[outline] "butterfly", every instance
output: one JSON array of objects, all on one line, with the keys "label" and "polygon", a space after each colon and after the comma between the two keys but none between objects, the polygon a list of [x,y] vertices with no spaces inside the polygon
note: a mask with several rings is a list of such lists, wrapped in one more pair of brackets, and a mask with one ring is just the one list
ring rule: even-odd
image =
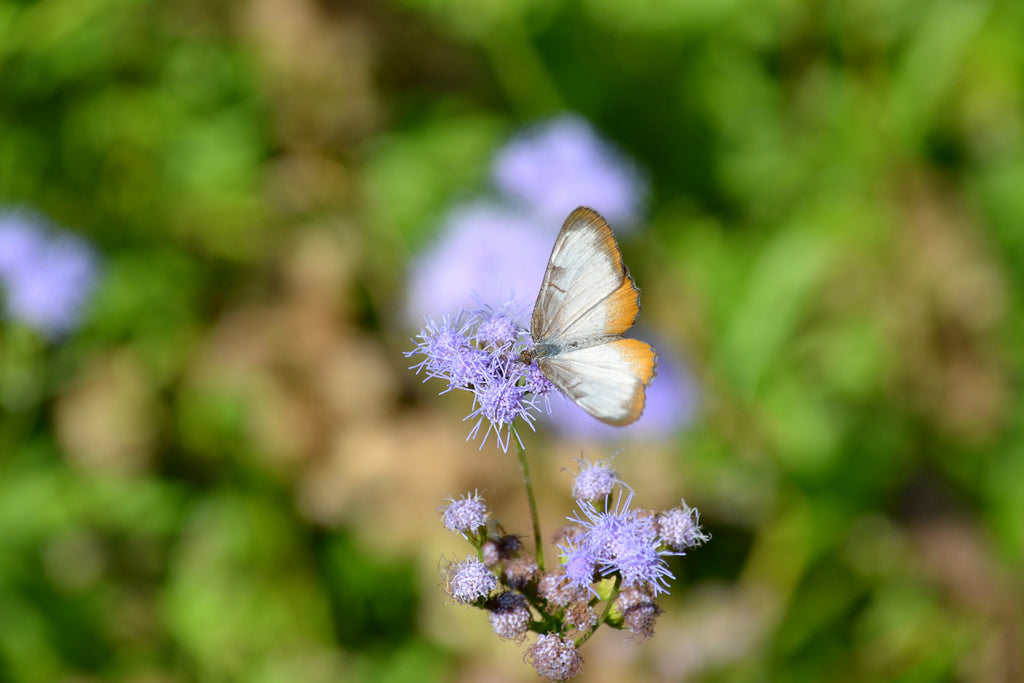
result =
[{"label": "butterfly", "polygon": [[623,262],[621,251],[606,220],[596,210],[581,206],[570,213],[557,236],[532,314],[531,327],[534,348],[524,354],[524,361],[535,361],[543,375],[589,414],[610,425],[625,426],[637,420],[644,409],[646,390],[656,374],[656,354],[649,344],[622,336],[634,323],[640,310],[638,289]]}]

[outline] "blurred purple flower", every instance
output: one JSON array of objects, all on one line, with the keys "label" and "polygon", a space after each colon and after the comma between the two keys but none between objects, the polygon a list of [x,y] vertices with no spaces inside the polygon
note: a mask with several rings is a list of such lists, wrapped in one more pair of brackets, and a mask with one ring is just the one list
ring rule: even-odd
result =
[{"label": "blurred purple flower", "polygon": [[537,125],[512,138],[497,154],[493,164],[494,183],[501,192],[516,199],[536,213],[540,219],[558,227],[572,210],[581,205],[591,206],[603,214],[619,233],[638,223],[647,187],[635,164],[599,136],[584,118],[573,115],[564,115]]},{"label": "blurred purple flower", "polygon": [[5,316],[22,323],[53,339],[71,332],[79,323],[82,311],[94,289],[98,273],[98,260],[94,249],[80,237],[53,229],[38,216],[21,212],[0,212],[0,287],[3,291]]},{"label": "blurred purple flower", "polygon": [[659,350],[657,374],[648,390],[644,412],[636,422],[624,427],[616,427],[605,424],[595,419],[569,400],[552,399],[549,420],[555,430],[563,436],[575,438],[588,438],[600,441],[612,441],[633,438],[660,438],[668,436],[688,426],[695,417],[699,397],[696,382],[682,359],[663,350],[671,347],[667,344],[656,345]]},{"label": "blurred purple flower", "polygon": [[445,218],[443,231],[436,243],[418,258],[411,268],[406,306],[406,319],[410,322],[420,321],[425,316],[433,316],[476,307],[479,300],[494,301],[514,295],[531,306],[537,295],[558,226],[542,226],[498,205],[485,202],[477,202],[456,208]]}]

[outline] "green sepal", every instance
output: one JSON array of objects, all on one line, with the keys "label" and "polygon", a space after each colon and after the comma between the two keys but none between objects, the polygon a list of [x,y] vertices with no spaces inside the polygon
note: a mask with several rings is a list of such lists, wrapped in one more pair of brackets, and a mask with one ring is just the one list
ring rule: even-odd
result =
[{"label": "green sepal", "polygon": [[615,585],[615,576],[611,576],[601,580],[594,586],[599,597],[600,601],[608,600],[611,595]]}]

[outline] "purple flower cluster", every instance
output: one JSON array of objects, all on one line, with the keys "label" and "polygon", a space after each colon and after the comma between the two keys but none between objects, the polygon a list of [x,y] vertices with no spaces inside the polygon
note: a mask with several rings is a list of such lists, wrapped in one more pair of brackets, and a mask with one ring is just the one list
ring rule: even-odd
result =
[{"label": "purple flower cluster", "polygon": [[638,586],[645,587],[654,593],[667,592],[667,580],[673,578],[663,557],[674,552],[663,548],[651,514],[628,509],[633,495],[629,495],[623,504],[621,497],[614,509],[601,511],[588,501],[577,501],[584,517],[577,516],[569,518],[584,530],[578,538],[560,547],[566,562],[567,579],[578,587],[590,587],[597,572],[604,576],[618,573],[625,587]]},{"label": "purple flower cluster", "polygon": [[82,239],[72,234],[56,230],[35,214],[20,212],[0,212],[0,288],[3,294],[3,312],[6,317],[24,324],[50,339],[57,339],[69,333],[78,325],[84,308],[95,286],[98,272],[98,259],[92,247]]},{"label": "purple flower cluster", "polygon": [[473,408],[466,419],[476,419],[468,438],[476,438],[485,420],[487,427],[480,447],[494,430],[499,447],[507,451],[512,435],[522,444],[514,425],[518,418],[532,428],[535,415],[547,405],[549,395],[556,389],[533,365],[527,365],[520,360],[520,354],[532,344],[516,305],[510,301],[497,309],[484,307],[465,315],[429,320],[421,330],[414,349],[406,353],[407,357],[422,356],[422,360],[411,368],[425,373],[427,378],[440,378],[448,383],[442,394],[454,389],[469,391],[474,396]]},{"label": "purple flower cluster", "polygon": [[[522,642],[530,631],[537,634],[536,641],[526,649],[526,656],[540,676],[557,681],[572,678],[583,670],[583,658],[580,647],[603,623],[629,632],[638,639],[651,637],[660,610],[658,596],[668,591],[668,580],[673,578],[665,560],[710,539],[699,527],[697,511],[684,503],[664,513],[630,508],[633,495],[607,461],[592,462],[581,458],[573,490],[580,510],[559,533],[562,564],[546,570],[527,552],[518,536],[500,532],[501,524],[489,521],[485,501],[476,493],[457,499],[451,498],[444,510],[444,526],[462,535],[476,547],[478,559],[469,556],[464,562],[447,564],[442,571],[445,592],[455,602],[487,610],[492,629],[499,638]],[[618,490],[618,502],[609,510],[608,501],[614,489]],[[603,501],[600,509],[586,498],[591,495]]]}]

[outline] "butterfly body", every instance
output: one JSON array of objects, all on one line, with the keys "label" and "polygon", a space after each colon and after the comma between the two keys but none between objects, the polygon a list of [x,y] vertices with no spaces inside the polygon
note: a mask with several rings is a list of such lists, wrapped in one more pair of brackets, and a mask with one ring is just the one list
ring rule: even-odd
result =
[{"label": "butterfly body", "polygon": [[655,377],[656,355],[648,344],[622,336],[634,323],[639,312],[639,291],[622,260],[621,252],[605,220],[594,209],[579,207],[569,215],[556,239],[532,315],[531,327],[534,349],[523,356],[526,361],[536,360],[543,375],[591,415],[611,425],[627,425],[636,420],[643,411],[646,388]]}]

